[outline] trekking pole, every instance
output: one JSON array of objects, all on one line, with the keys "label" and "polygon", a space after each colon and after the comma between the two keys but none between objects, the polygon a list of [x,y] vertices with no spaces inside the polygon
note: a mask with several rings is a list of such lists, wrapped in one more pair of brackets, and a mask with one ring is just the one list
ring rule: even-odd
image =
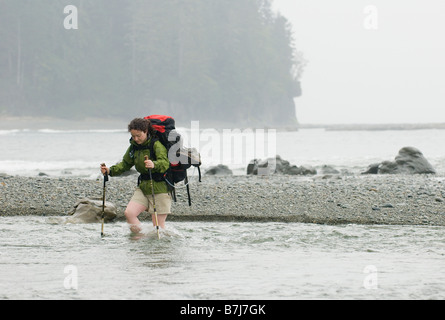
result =
[{"label": "trekking pole", "polygon": [[[104,215],[105,205],[105,199],[106,183],[108,180],[108,176],[107,171],[104,175],[103,192],[102,205],[102,209],[101,224],[102,222],[101,229],[101,237],[105,236],[104,235],[104,219],[105,213]],[[101,164],[101,166],[105,166],[105,164]]]},{"label": "trekking pole", "polygon": [[[157,232],[158,239],[160,239],[159,228],[157,213],[156,208],[155,201],[155,197],[153,185],[152,174],[151,169],[149,169],[149,173],[151,185],[153,201],[153,207],[155,216],[155,220]],[[147,155],[145,155],[145,160],[147,160],[149,159]]]}]

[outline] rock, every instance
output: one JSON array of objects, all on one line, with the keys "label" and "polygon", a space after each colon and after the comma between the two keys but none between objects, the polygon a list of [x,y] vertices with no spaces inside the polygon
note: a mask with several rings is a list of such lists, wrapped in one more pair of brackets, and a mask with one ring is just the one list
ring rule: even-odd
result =
[{"label": "rock", "polygon": [[380,164],[381,163],[376,163],[369,165],[367,171],[366,171],[361,174],[376,174],[380,173],[378,172]]},{"label": "rock", "polygon": [[247,167],[247,175],[258,174],[253,172],[258,169],[258,160],[256,159],[252,159],[254,160],[251,160]]},{"label": "rock", "polygon": [[325,175],[340,174],[340,171],[339,171],[333,167],[328,165],[323,165],[321,168],[321,174]]},{"label": "rock", "polygon": [[214,166],[208,169],[205,173],[207,175],[233,175],[233,172],[225,165],[219,164],[218,166]]},{"label": "rock", "polygon": [[297,174],[292,172],[294,171],[292,170],[296,170],[296,167],[291,167],[289,161],[284,160],[278,155],[274,158],[269,158],[265,160],[261,161],[257,163],[257,167],[253,169],[253,174],[257,175],[255,174],[265,175],[277,173],[286,174],[286,173],[291,174]]},{"label": "rock", "polygon": [[398,155],[396,156],[395,161],[398,165],[401,172],[406,171],[406,173],[423,174],[435,174],[436,172],[432,166],[423,155],[421,151],[413,147],[405,147],[400,150]]},{"label": "rock", "polygon": [[394,161],[384,161],[380,163],[375,164],[371,164],[366,171],[361,174],[435,174],[436,172],[432,166],[423,155],[421,151],[413,147],[403,147],[399,152]]},{"label": "rock", "polygon": [[298,169],[299,171],[300,172],[295,174],[306,175],[315,175],[317,174],[317,170],[312,167],[313,166],[309,166],[305,165],[307,166],[300,166]]},{"label": "rock", "polygon": [[[69,217],[66,222],[69,223],[93,223],[101,221],[102,211],[102,199],[98,200],[85,198],[80,200],[75,204],[73,209],[68,213]],[[117,214],[117,210],[114,204],[106,201],[105,204],[104,217],[106,222],[112,221],[116,218]]]},{"label": "rock", "polygon": [[278,154],[275,158],[269,158],[265,160],[261,160],[255,159],[250,162],[247,168],[247,174],[260,175],[278,174],[293,175],[314,175],[318,173],[313,167],[309,166],[304,166],[298,167],[294,165],[290,165],[290,162],[282,159]]},{"label": "rock", "polygon": [[396,162],[387,161],[383,161],[378,167],[378,173],[381,174],[388,174],[397,173],[396,171],[398,170],[398,166]]}]

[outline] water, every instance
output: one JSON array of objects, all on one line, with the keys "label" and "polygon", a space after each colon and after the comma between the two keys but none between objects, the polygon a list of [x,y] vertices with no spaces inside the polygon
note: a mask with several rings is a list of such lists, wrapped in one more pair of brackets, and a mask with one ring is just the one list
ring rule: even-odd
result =
[{"label": "water", "polygon": [[[192,128],[177,128],[183,136],[186,145],[196,147],[201,153],[204,171],[211,166],[225,164],[237,174],[245,174],[248,163],[254,158],[264,159],[277,154],[294,165],[310,165],[314,167],[330,164],[338,169],[343,169],[355,174],[365,171],[370,164],[387,160],[393,160],[402,147],[411,146],[419,148],[440,175],[445,174],[445,154],[440,147],[445,139],[445,130],[339,131],[326,131],[322,129],[304,129],[293,132],[276,132],[275,136],[269,136],[267,129],[262,136],[254,130],[250,132],[252,140],[245,139],[249,132],[240,132],[230,131],[225,137],[222,131],[203,129],[198,136]],[[16,175],[35,176],[42,172],[50,176],[62,176],[66,177],[77,176],[94,179],[98,177],[98,168],[100,163],[104,162],[109,165],[119,162],[128,147],[129,134],[125,129],[95,130],[63,130],[41,129],[0,130],[0,172]],[[263,150],[257,146],[264,140]],[[238,146],[235,142],[241,142]]]},{"label": "water", "polygon": [[[59,224],[56,218],[34,217],[0,217],[0,299],[445,299],[445,231],[443,227],[403,226],[366,226],[354,225],[334,226],[274,223],[169,223],[169,228],[160,241],[147,225],[144,238],[131,236],[125,223],[120,222],[105,225],[106,238],[100,239],[100,225]],[[119,162],[128,146],[129,135],[125,129],[96,130],[0,129],[0,173],[35,177],[41,172],[53,177],[82,177],[93,180],[99,176],[99,164],[104,161],[109,165]],[[445,154],[441,146],[445,140],[445,130],[381,131],[327,131],[316,129],[308,129],[295,132],[276,132],[276,154],[296,165],[320,166],[326,164],[358,174],[371,163],[394,159],[399,149],[405,146],[414,146],[421,150],[440,175],[445,175]],[[236,174],[244,174],[250,158],[246,156],[240,161],[234,161],[233,154],[215,152],[223,148],[221,135],[207,132],[195,146],[201,151],[204,168],[221,163],[227,164]],[[184,128],[181,132],[190,142],[193,130]],[[241,132],[234,140],[242,141]]]},{"label": "water", "polygon": [[355,225],[333,226],[275,223],[204,223],[170,222],[167,231],[161,233],[161,240],[157,240],[156,234],[147,224],[144,237],[131,235],[125,223],[105,224],[106,237],[100,238],[100,224],[55,224],[53,218],[37,217],[2,217],[0,229],[1,252],[0,285],[0,299],[283,299],[445,299],[445,231],[443,227],[386,226],[359,226]]}]

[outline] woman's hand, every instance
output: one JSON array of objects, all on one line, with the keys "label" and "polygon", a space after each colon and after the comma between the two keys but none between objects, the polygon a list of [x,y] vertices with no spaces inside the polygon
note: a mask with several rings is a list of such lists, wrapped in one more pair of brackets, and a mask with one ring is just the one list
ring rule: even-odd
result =
[{"label": "woman's hand", "polygon": [[154,167],[154,163],[150,160],[146,159],[144,162],[145,164],[145,168],[149,169],[153,169]]},{"label": "woman's hand", "polygon": [[110,172],[110,169],[106,167],[107,166],[103,163],[102,163],[100,168],[103,175],[107,174],[108,176]]}]

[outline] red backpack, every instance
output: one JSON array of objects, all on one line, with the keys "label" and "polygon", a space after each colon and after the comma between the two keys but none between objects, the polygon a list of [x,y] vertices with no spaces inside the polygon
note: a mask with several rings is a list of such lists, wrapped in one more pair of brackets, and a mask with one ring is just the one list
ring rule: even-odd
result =
[{"label": "red backpack", "polygon": [[183,181],[187,189],[189,206],[191,206],[191,201],[188,177],[187,176],[187,169],[193,166],[198,169],[199,178],[199,182],[201,182],[201,173],[200,169],[201,163],[201,158],[199,152],[194,148],[186,148],[182,146],[182,141],[181,136],[176,130],[175,125],[175,121],[172,117],[164,115],[151,115],[143,118],[150,120],[152,126],[155,130],[156,134],[156,139],[152,139],[152,142],[149,147],[150,151],[150,159],[155,159],[155,155],[153,147],[154,143],[158,140],[166,147],[168,154],[170,164],[170,168],[160,177],[153,177],[154,180],[165,181],[168,185],[176,203],[176,183]]}]

